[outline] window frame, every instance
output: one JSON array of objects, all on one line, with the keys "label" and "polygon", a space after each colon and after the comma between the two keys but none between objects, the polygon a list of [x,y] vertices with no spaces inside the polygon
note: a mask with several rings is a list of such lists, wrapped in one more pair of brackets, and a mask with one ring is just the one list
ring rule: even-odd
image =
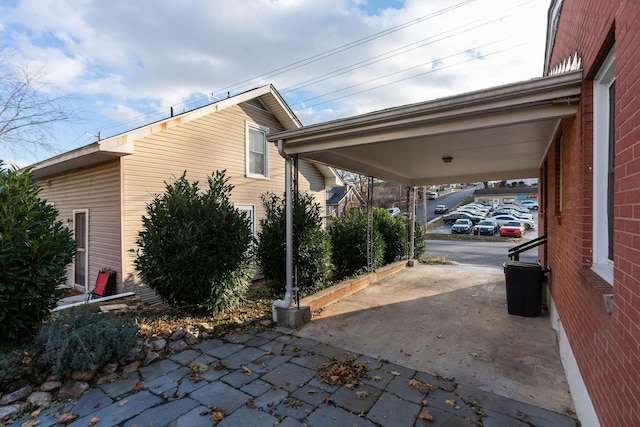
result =
[{"label": "window frame", "polygon": [[[260,179],[269,179],[269,146],[266,137],[270,128],[246,121],[245,124],[245,175],[247,178]],[[261,133],[263,136],[263,160],[264,174],[256,173],[251,171],[251,162],[250,160],[252,152],[250,148],[250,136],[252,131]]]},{"label": "window frame", "polygon": [[613,203],[613,195],[614,189],[610,187],[610,169],[615,165],[615,160],[610,157],[611,145],[615,143],[610,132],[615,131],[615,114],[611,114],[612,106],[615,113],[615,99],[610,100],[610,87],[615,88],[615,50],[611,49],[595,77],[593,81],[593,216],[592,229],[593,233],[592,244],[592,270],[608,283],[613,285],[613,279],[614,261],[609,248],[613,246],[612,225],[613,220],[609,204]]}]

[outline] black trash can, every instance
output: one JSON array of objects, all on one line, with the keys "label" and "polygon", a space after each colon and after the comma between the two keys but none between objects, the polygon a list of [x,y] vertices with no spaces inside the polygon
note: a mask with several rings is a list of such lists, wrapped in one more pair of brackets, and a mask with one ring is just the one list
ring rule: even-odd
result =
[{"label": "black trash can", "polygon": [[530,263],[515,261],[508,261],[503,264],[505,275],[507,302],[508,314],[530,317],[540,316],[542,307],[542,289],[544,278],[548,268],[537,263]]}]

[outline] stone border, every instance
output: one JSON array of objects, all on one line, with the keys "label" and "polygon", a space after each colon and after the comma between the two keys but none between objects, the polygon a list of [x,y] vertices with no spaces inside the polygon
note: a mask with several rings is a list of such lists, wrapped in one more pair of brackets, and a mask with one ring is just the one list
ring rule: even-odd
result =
[{"label": "stone border", "polygon": [[312,312],[328,305],[361,290],[376,282],[385,278],[403,269],[408,265],[406,260],[390,264],[375,271],[375,272],[353,278],[332,286],[300,300],[300,306],[309,306]]}]

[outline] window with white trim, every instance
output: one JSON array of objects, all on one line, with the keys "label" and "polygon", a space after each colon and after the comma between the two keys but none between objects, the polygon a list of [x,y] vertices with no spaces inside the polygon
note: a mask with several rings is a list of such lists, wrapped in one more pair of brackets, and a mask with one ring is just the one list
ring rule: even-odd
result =
[{"label": "window with white trim", "polygon": [[252,178],[260,178],[264,179],[269,177],[268,147],[266,137],[269,130],[265,127],[252,123],[246,122],[246,176]]},{"label": "window with white trim", "polygon": [[614,155],[615,137],[615,54],[612,48],[594,79],[593,116],[593,243],[592,249],[593,253],[592,270],[613,286],[613,252],[614,192],[614,173],[615,159]]},{"label": "window with white trim", "polygon": [[255,216],[255,205],[251,204],[234,204],[234,207],[238,210],[242,212],[246,212],[248,217],[250,221],[251,232],[253,237],[255,237],[256,233]]}]

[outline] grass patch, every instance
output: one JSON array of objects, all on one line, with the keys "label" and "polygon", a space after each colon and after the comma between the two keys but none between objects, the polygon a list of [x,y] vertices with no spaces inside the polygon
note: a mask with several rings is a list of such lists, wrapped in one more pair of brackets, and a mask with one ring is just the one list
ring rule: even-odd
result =
[{"label": "grass patch", "polygon": [[460,264],[454,261],[448,260],[444,257],[420,257],[418,260],[419,263],[429,265],[457,265]]}]

